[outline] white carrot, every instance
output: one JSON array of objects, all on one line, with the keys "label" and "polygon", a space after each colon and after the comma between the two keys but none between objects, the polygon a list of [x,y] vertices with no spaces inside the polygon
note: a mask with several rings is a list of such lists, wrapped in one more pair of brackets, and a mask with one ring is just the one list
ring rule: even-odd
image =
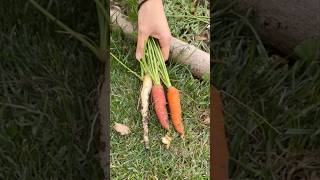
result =
[{"label": "white carrot", "polygon": [[148,130],[149,110],[148,112],[149,102],[149,98],[152,87],[152,81],[150,76],[148,75],[150,74],[145,74],[143,81],[143,84],[140,96],[141,100],[141,109],[142,121],[143,129],[144,135],[143,133],[143,138],[145,145],[146,149],[149,149],[149,145]]}]

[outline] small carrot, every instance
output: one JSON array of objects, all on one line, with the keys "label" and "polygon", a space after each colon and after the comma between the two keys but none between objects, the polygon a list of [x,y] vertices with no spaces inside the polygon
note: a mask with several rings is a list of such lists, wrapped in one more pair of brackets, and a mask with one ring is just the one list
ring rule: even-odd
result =
[{"label": "small carrot", "polygon": [[152,96],[154,104],[155,111],[160,123],[164,129],[169,130],[169,120],[167,111],[166,106],[166,99],[164,90],[162,85],[160,84],[161,85],[157,84],[159,85],[154,85],[152,88]]},{"label": "small carrot", "polygon": [[180,134],[181,138],[184,138],[184,126],[182,122],[182,114],[180,100],[180,94],[178,90],[175,87],[171,86],[170,88],[169,86],[167,93],[169,108],[172,122],[176,131]]}]

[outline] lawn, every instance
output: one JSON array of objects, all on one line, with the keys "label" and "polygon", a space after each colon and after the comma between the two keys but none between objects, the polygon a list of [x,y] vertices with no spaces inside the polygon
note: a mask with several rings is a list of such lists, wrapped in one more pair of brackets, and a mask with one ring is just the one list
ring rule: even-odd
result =
[{"label": "lawn", "polygon": [[230,1],[224,1],[225,5],[220,2],[213,4],[213,14],[212,49],[216,62],[213,66],[211,80],[221,91],[223,99],[228,141],[230,152],[230,178],[237,179],[315,179],[320,176],[319,151],[320,145],[319,136],[320,128],[319,124],[320,114],[320,69],[319,62],[320,40],[307,40],[298,45],[290,55],[283,56],[260,39],[252,25],[254,14],[247,12],[237,12],[231,5]]},{"label": "lawn", "polygon": [[[131,129],[131,134],[124,136],[119,135],[116,131],[112,130],[110,136],[110,156],[111,162],[110,166],[111,178],[118,179],[205,179],[209,179],[209,126],[203,122],[202,116],[209,107],[209,82],[195,79],[190,72],[189,67],[169,62],[168,69],[173,84],[181,91],[182,99],[183,118],[185,126],[186,138],[184,142],[180,139],[177,133],[173,133],[173,141],[168,151],[161,142],[161,138],[166,134],[165,130],[161,128],[152,107],[149,108],[151,115],[149,125],[150,151],[146,151],[142,142],[143,133],[141,117],[139,109],[139,101],[141,81],[125,69],[116,61],[112,58],[111,63],[111,127],[117,122],[125,124]],[[194,26],[194,16],[189,15],[185,18],[184,25],[176,25],[174,22],[181,18],[177,15],[186,15],[182,12],[192,12],[183,4],[192,4],[187,0],[183,0],[174,2],[165,1],[167,14],[172,13],[168,17],[169,25],[174,36],[194,44],[203,49],[207,48],[206,43],[195,40],[194,36],[198,35],[203,27],[205,27],[205,21]],[[111,34],[111,51],[130,68],[139,73],[140,73],[140,67],[137,60],[135,60],[135,41],[126,37],[121,30],[114,28]],[[124,8],[124,11],[132,21],[136,20],[135,8]],[[123,7],[131,7],[130,4],[136,2],[122,1],[118,3]],[[177,14],[172,11],[183,7],[187,9]],[[208,4],[199,6],[199,9],[206,9]]]},{"label": "lawn", "polygon": [[[49,21],[28,3],[19,0],[2,1],[0,7],[0,93],[0,179],[101,179],[102,173],[97,154],[98,148],[97,103],[97,88],[100,65],[92,53],[67,35],[55,32],[60,29]],[[40,1],[41,4],[71,27],[92,37],[97,37],[97,26],[95,4],[87,1],[67,1],[63,2],[51,1]]]},{"label": "lawn", "polygon": [[[14,0],[9,2],[3,2],[0,7],[0,39],[1,43],[0,56],[0,89],[0,179],[101,179],[102,175],[98,157],[98,113],[97,100],[98,92],[97,88],[101,67],[95,56],[88,49],[83,47],[80,43],[63,32],[56,26],[25,1]],[[120,136],[113,131],[111,133],[111,176],[121,179],[128,178],[154,178],[171,177],[175,178],[192,177],[196,178],[203,177],[208,179],[209,173],[209,126],[203,123],[203,114],[208,109],[209,99],[209,82],[194,79],[190,72],[188,67],[172,63],[168,65],[173,84],[181,90],[183,114],[187,135],[185,142],[180,141],[176,133],[170,149],[166,150],[159,139],[165,132],[160,127],[153,112],[151,116],[150,129],[150,152],[145,152],[142,142],[142,133],[141,118],[138,109],[138,98],[141,82],[112,59],[111,78],[111,127],[115,121],[126,124],[131,128],[132,132],[129,136]],[[40,4],[70,27],[92,39],[98,39],[98,28],[95,4],[81,1],[74,1],[63,2],[38,0]],[[138,63],[134,58],[135,42],[125,38],[121,31],[115,29],[111,35],[111,50],[132,69],[139,71]],[[207,51],[209,43],[195,38],[206,25],[208,17],[200,17],[202,23],[197,26],[192,25],[195,21],[193,17],[187,14],[188,22],[184,34],[180,33],[175,26],[172,30],[174,35]],[[167,3],[166,11],[170,12],[170,8],[178,7],[182,8],[184,3],[192,1],[177,1],[177,4]],[[169,22],[172,26],[177,18],[173,11],[169,18]],[[198,6],[203,9],[207,9],[207,4]]]}]

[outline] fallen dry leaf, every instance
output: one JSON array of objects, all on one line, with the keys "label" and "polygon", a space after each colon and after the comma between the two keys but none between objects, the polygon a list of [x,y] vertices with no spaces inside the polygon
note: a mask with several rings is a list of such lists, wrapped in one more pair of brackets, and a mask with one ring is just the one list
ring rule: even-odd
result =
[{"label": "fallen dry leaf", "polygon": [[200,36],[195,36],[195,39],[198,41],[204,41],[208,39],[209,38],[204,35],[198,35]]},{"label": "fallen dry leaf", "polygon": [[210,124],[210,117],[209,116],[205,118],[204,123],[204,124],[208,125],[206,124]]},{"label": "fallen dry leaf", "polygon": [[162,143],[166,145],[166,149],[169,149],[171,141],[172,141],[172,138],[170,136],[166,135],[165,136],[161,138]]},{"label": "fallen dry leaf", "polygon": [[126,135],[130,133],[130,131],[129,127],[123,124],[118,123],[114,123],[116,124],[112,127],[116,130],[114,131],[116,131],[122,135]]},{"label": "fallen dry leaf", "polygon": [[207,125],[210,124],[210,114],[209,110],[205,110],[201,115],[200,117],[203,123]]}]

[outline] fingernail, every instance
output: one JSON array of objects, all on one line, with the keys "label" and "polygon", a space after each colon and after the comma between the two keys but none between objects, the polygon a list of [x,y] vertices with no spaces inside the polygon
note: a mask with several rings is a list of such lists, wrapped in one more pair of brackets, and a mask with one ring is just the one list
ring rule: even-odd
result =
[{"label": "fingernail", "polygon": [[142,56],[141,53],[136,53],[136,59],[139,60],[143,57]]}]

